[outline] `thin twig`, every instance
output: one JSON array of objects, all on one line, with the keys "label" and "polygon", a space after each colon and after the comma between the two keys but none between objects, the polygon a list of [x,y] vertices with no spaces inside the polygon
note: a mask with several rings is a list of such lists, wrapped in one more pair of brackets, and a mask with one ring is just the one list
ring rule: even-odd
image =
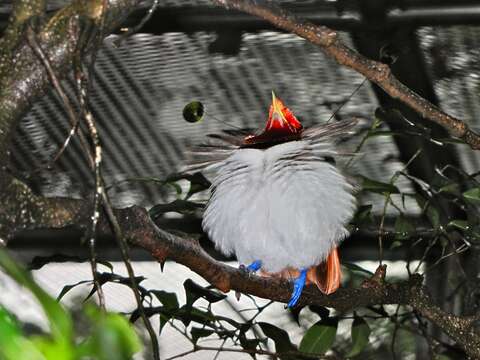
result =
[{"label": "thin twig", "polygon": [[422,335],[426,341],[428,346],[428,352],[430,359],[430,360],[434,360],[436,358],[432,342],[433,342],[433,340],[429,335],[427,325],[423,322],[421,316],[417,313],[419,312],[413,311],[414,315],[418,322],[420,331]]},{"label": "thin twig", "polygon": [[[139,309],[140,315],[145,325],[151,339],[154,358],[155,360],[160,359],[159,352],[158,341],[154,330],[149,320],[145,314],[137,285],[134,279],[135,275],[129,259],[128,251],[128,247],[125,240],[122,235],[118,222],[115,218],[111,204],[105,191],[98,191],[99,185],[103,187],[101,172],[96,175],[96,182],[100,180],[96,187],[96,193],[100,194],[102,198],[104,207],[111,223],[123,257],[131,283],[132,289]],[[26,30],[35,53],[39,57],[46,69],[51,81],[65,106],[70,121],[73,125],[78,123],[78,118],[75,113],[74,109],[54,71],[48,58],[39,45],[32,30]],[[91,169],[95,169],[95,164],[101,165],[101,149],[100,156],[93,156],[87,141],[83,136],[83,132],[78,132],[81,142],[82,147],[89,161]],[[97,277],[97,272],[93,270],[95,267],[95,261],[91,262],[93,275],[93,279],[96,287],[100,305],[104,304],[103,293]],[[86,116],[87,124],[90,118],[89,129],[91,133],[93,129],[90,125],[94,125],[94,121],[91,112],[87,112],[91,115]],[[90,243],[91,255],[93,255],[94,245],[90,239]],[[94,211],[94,217],[99,211]],[[98,152],[98,146],[94,151]],[[100,167],[98,166],[99,171],[101,171]],[[94,144],[96,139],[93,139]]]},{"label": "thin twig", "polygon": [[225,348],[201,346],[197,345],[191,350],[174,356],[165,360],[172,360],[193,352],[200,351],[219,351],[250,354],[275,356],[273,357],[277,358],[284,355],[285,357],[292,356],[301,356],[302,358],[321,359],[327,359],[329,360],[333,358],[328,355],[313,354],[296,351],[283,352],[283,353],[264,350],[258,349],[249,349],[229,348]]},{"label": "thin twig", "polygon": [[225,338],[220,346],[213,359],[213,360],[217,360],[219,356],[222,352],[225,344],[227,340],[227,338]]},{"label": "thin twig", "polygon": [[395,345],[397,333],[399,328],[399,324],[397,320],[399,311],[400,309],[400,305],[397,305],[395,313],[390,317],[391,319],[394,318],[394,329],[392,334],[392,338],[390,346],[393,359],[394,360],[396,360]]},{"label": "thin twig", "polygon": [[[48,58],[40,46],[35,33],[31,26],[29,24],[26,30],[27,40],[29,45],[35,54],[40,60],[47,71],[51,82],[60,98],[64,104],[69,103],[68,98],[52,68],[52,66]],[[55,156],[44,166],[40,166],[33,171],[37,171],[47,169],[60,158],[78,129],[79,120],[71,106],[65,106],[71,124],[71,128],[63,144],[59,149]]]},{"label": "thin twig", "polygon": [[[93,171],[95,176],[95,180],[93,204],[93,214],[91,218],[90,234],[88,239],[88,243],[90,251],[90,261],[92,269],[92,272],[96,273],[97,269],[96,252],[95,248],[96,232],[97,225],[100,217],[100,201],[102,192],[104,192],[103,184],[101,179],[100,168],[102,161],[102,149],[99,138],[98,133],[93,116],[87,105],[87,95],[85,87],[85,82],[83,78],[83,73],[81,69],[76,69],[75,74],[78,94],[82,116],[87,124],[94,146],[94,166]],[[103,295],[103,291],[100,283],[97,280],[95,284],[99,293],[102,294],[100,306],[104,308],[105,306]]]},{"label": "thin twig", "polygon": [[[88,100],[88,79],[82,68],[82,60],[84,55],[83,51],[88,44],[87,40],[77,42],[73,64],[77,96],[80,107],[80,117],[85,120],[94,149],[93,153],[94,157],[93,168],[94,178],[93,207],[93,213],[91,217],[91,224],[88,233],[88,243],[90,254],[90,262],[93,274],[97,272],[96,239],[96,232],[97,226],[100,216],[100,204],[101,194],[104,190],[100,172],[102,161],[102,149],[97,128],[92,114],[89,107]],[[73,39],[76,34],[80,32],[80,39],[83,39],[83,29],[79,29],[75,26],[76,22],[71,22],[69,30]],[[102,286],[98,281],[94,282],[100,295],[102,293],[102,302],[100,305],[105,308]]]},{"label": "thin twig", "polygon": [[121,42],[140,30],[151,18],[153,14],[156,10],[158,6],[159,2],[159,0],[154,0],[152,4],[148,10],[147,13],[141,20],[137,25],[126,30],[114,43],[115,46],[120,46]]},{"label": "thin twig", "polygon": [[360,89],[365,83],[367,80],[367,78],[364,78],[362,81],[353,91],[348,97],[346,100],[341,103],[326,122],[327,123],[329,123],[332,119],[336,117],[336,116],[339,112],[350,100]]},{"label": "thin twig", "polygon": [[[379,228],[378,240],[379,252],[379,265],[382,265],[383,257],[383,245],[384,227],[384,223],[388,206],[390,203],[402,214],[401,210],[395,205],[391,197],[392,193],[388,192],[385,196],[385,200]],[[392,176],[390,180],[390,184],[394,185],[400,175],[404,174],[405,171],[414,160],[419,156],[423,149],[418,149],[415,153],[407,162],[402,168],[401,170],[395,172]]]},{"label": "thin twig", "polygon": [[383,263],[383,244],[384,228],[384,224],[388,206],[391,200],[391,194],[390,192],[385,195],[385,199],[381,218],[378,234],[378,238],[379,260],[380,267]]},{"label": "thin twig", "polygon": [[122,260],[125,264],[137,305],[140,315],[149,335],[152,343],[153,355],[155,360],[160,360],[158,339],[154,330],[145,312],[135,278],[135,274],[130,259],[128,245],[117,218],[114,212],[108,195],[106,192],[102,192],[103,205],[113,229],[116,240],[121,252]]},{"label": "thin twig", "polygon": [[[83,71],[81,61],[83,59],[82,48],[78,48],[74,63],[76,84],[82,111],[82,115],[86,122],[94,148],[94,160],[93,169],[95,176],[94,207],[94,214],[92,218],[92,233],[89,240],[92,267],[96,266],[95,255],[95,230],[100,214],[99,207],[101,202],[112,226],[117,243],[120,249],[123,261],[126,267],[130,282],[131,288],[135,298],[140,315],[149,335],[152,345],[153,359],[160,360],[158,339],[149,319],[146,315],[138,287],[137,283],[135,280],[135,274],[130,259],[128,246],[116,218],[108,195],[105,189],[102,171],[102,148],[99,135],[93,115],[89,109],[87,95],[88,87],[85,80],[86,73]],[[94,66],[90,63],[90,69]]]},{"label": "thin twig", "polygon": [[[45,54],[37,40],[32,28],[28,25],[27,30],[27,37],[29,44],[34,52],[39,58],[49,74],[51,81],[60,97],[68,114],[73,127],[74,128],[78,127],[78,118],[61,84],[52,68],[51,64],[46,54]],[[95,288],[96,286],[99,305],[102,309],[105,309],[105,298],[98,276],[96,258],[94,248],[94,240],[92,247],[92,242],[90,239],[90,252],[91,254],[90,259],[92,274],[92,276]],[[94,215],[92,219],[91,238],[94,239],[96,226],[99,217],[98,206],[94,206]],[[84,149],[89,153],[89,149],[87,144]]]}]

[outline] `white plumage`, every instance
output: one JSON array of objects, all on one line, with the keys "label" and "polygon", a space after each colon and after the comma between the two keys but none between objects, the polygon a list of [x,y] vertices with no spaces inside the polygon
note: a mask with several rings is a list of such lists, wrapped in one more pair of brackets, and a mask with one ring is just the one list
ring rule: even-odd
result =
[{"label": "white plumage", "polygon": [[339,244],[348,233],[345,226],[354,214],[355,200],[352,194],[352,187],[336,167],[324,160],[337,154],[333,145],[333,137],[346,133],[352,125],[344,122],[305,130],[302,139],[285,142],[264,149],[229,147],[223,149],[210,144],[206,152],[200,152],[200,159],[191,169],[214,170],[216,174],[212,181],[212,195],[204,214],[203,227],[218,249],[227,255],[235,254],[240,263],[247,264],[261,259],[263,269],[269,272],[277,272],[289,267],[301,269],[316,265],[325,260],[331,250]]}]

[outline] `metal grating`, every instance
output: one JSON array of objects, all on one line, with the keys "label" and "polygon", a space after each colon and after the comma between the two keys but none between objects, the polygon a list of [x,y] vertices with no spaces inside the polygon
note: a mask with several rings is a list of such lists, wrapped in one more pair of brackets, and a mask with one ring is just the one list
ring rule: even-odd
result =
[{"label": "metal grating", "polygon": [[[294,35],[274,32],[243,33],[238,55],[229,56],[210,52],[210,46],[216,39],[216,34],[200,32],[194,34],[168,33],[161,36],[141,34],[129,38],[118,48],[113,45],[114,36],[107,39],[97,58],[93,90],[91,98],[92,108],[97,119],[105,151],[106,178],[108,184],[136,177],[164,177],[178,168],[186,145],[200,141],[206,133],[215,132],[226,126],[213,118],[219,118],[235,126],[256,128],[263,125],[270,100],[270,93],[273,88],[306,125],[327,120],[337,106],[345,101],[363,78],[354,72],[335,64],[315,47]],[[55,93],[51,92],[36,102],[30,112],[22,121],[14,140],[14,156],[19,168],[26,171],[35,163],[43,162],[52,157],[68,132],[69,126],[62,106]],[[91,176],[81,153],[78,141],[74,141],[52,171],[36,173],[32,180],[37,189],[46,195],[81,196],[88,192]],[[380,137],[369,141],[363,151],[368,154],[355,163],[355,171],[380,180],[387,180],[402,164],[395,160],[397,151],[390,138]],[[152,184],[138,183],[125,183],[112,189],[116,205],[123,206],[134,204],[149,206],[164,200],[163,190]],[[369,86],[365,85],[342,109],[339,114],[343,118],[355,116],[367,119],[363,126],[368,127],[377,103]],[[181,115],[184,105],[195,98],[207,104],[206,120],[198,124],[185,123]],[[63,83],[72,94],[72,85],[68,80]],[[400,186],[405,189],[410,185],[405,182]],[[345,41],[350,39],[344,34]]]},{"label": "metal grating", "polygon": [[[435,91],[440,101],[443,110],[465,121],[476,131],[480,131],[480,121],[478,117],[480,110],[480,65],[478,61],[480,57],[480,27],[466,26],[453,26],[451,27],[425,27],[418,29],[417,33],[420,40],[420,45],[427,63],[429,73],[433,82]],[[458,145],[457,148],[464,170],[471,172],[480,171],[480,160],[477,153],[465,145]]]}]

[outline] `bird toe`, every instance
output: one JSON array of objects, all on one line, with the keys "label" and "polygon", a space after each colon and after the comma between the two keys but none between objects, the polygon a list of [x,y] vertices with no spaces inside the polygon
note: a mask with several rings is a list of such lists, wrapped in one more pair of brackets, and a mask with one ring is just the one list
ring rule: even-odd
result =
[{"label": "bird toe", "polygon": [[301,269],[300,275],[295,279],[293,292],[290,300],[287,306],[289,308],[295,307],[302,293],[306,281],[307,269],[303,269],[302,271]]}]

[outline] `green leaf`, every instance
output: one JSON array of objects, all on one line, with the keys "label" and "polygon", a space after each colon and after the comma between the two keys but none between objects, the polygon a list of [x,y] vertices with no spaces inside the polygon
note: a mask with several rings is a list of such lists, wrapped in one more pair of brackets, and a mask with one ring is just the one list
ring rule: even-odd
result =
[{"label": "green leaf", "polygon": [[391,250],[402,246],[404,244],[400,241],[397,240],[392,242],[389,248]]},{"label": "green leaf", "polygon": [[[101,273],[97,273],[98,280],[100,285],[104,285],[106,283],[111,282],[129,287],[131,287],[131,281],[129,277],[124,277],[120,275],[113,273],[109,273],[103,272]],[[137,285],[137,287],[142,297],[149,296],[148,291],[144,287],[139,284],[146,279],[142,276],[135,276],[134,279]],[[93,296],[98,289],[93,285],[92,289],[85,299],[86,300]]]},{"label": "green leaf", "polygon": [[200,121],[203,119],[204,113],[204,106],[201,102],[197,101],[192,101],[185,106],[183,110],[183,116],[186,122],[195,123]]},{"label": "green leaf", "polygon": [[370,179],[364,176],[360,176],[362,190],[364,191],[382,194],[390,193],[391,194],[396,194],[400,193],[399,189],[394,185],[389,183],[385,183]]},{"label": "green leaf", "polygon": [[208,179],[206,179],[204,175],[199,172],[197,172],[193,174],[188,176],[187,178],[190,182],[190,187],[187,194],[185,198],[185,200],[189,199],[190,197],[199,192],[206,190],[210,188],[211,184]]},{"label": "green leaf", "polygon": [[353,220],[353,223],[359,225],[368,223],[372,222],[372,215],[371,213],[373,206],[370,204],[366,205],[363,205],[359,206]]},{"label": "green leaf", "polygon": [[445,144],[460,144],[467,145],[467,144],[464,140],[457,138],[440,138],[435,140]]},{"label": "green leaf", "polygon": [[193,327],[191,330],[191,334],[193,342],[196,344],[199,338],[207,337],[214,333],[214,331],[209,329],[199,328]]},{"label": "green leaf", "polygon": [[429,220],[434,228],[437,229],[440,227],[440,214],[437,208],[430,204],[429,204],[425,212]]},{"label": "green leaf", "polygon": [[137,352],[141,350],[141,343],[139,338],[127,320],[122,315],[111,313],[105,313],[91,305],[85,308],[87,314],[93,323],[93,328],[91,329],[89,338],[85,342],[81,350],[82,355],[89,355],[98,360],[125,360],[130,359]]},{"label": "green leaf", "polygon": [[105,260],[99,259],[98,258],[97,263],[102,265],[106,267],[113,273],[113,264]]},{"label": "green leaf", "polygon": [[460,189],[460,185],[458,183],[452,182],[452,183],[442,186],[439,190],[440,193],[450,193],[456,195],[458,194]]},{"label": "green leaf", "polygon": [[328,308],[322,306],[316,305],[309,305],[309,309],[313,312],[320,316],[321,319],[327,319],[329,318],[330,312]]},{"label": "green leaf", "polygon": [[405,216],[401,215],[400,215],[396,217],[395,226],[395,238],[399,240],[403,240],[409,238],[411,234],[415,233],[415,228]]},{"label": "green leaf", "polygon": [[180,185],[174,182],[165,182],[165,185],[167,185],[171,187],[175,190],[176,195],[178,196],[182,194],[182,189]]},{"label": "green leaf", "polygon": [[306,353],[319,354],[323,354],[330,349],[335,339],[337,330],[338,322],[337,318],[330,318],[325,320],[321,320],[309,328],[302,339],[300,343],[299,350]]},{"label": "green leaf", "polygon": [[[261,342],[260,339],[250,339],[246,337],[244,333],[240,333],[238,337],[240,341],[240,343],[243,349],[248,350],[255,350]],[[256,359],[255,353],[249,353],[250,356],[254,359]]]},{"label": "green leaf", "polygon": [[179,310],[175,312],[174,317],[182,321],[185,326],[189,325],[191,321],[201,324],[206,325],[210,324],[217,319],[213,313],[209,311],[204,311],[190,305],[184,305]]},{"label": "green leaf", "polygon": [[[159,330],[159,334],[163,328],[173,316],[173,312],[167,310],[164,306],[159,306],[161,307],[146,307],[145,306],[144,311],[147,317],[149,318],[155,315],[159,315],[160,319],[160,325]],[[131,313],[129,321],[133,323],[139,319],[141,315],[139,309],[137,308]]]},{"label": "green leaf", "polygon": [[349,357],[353,357],[361,353],[369,342],[369,337],[371,330],[367,322],[363,318],[359,317],[355,317],[351,328],[352,348],[346,356]]},{"label": "green leaf", "polygon": [[290,340],[289,336],[287,332],[271,324],[264,322],[259,322],[258,324],[262,330],[265,335],[266,336],[274,341],[276,350],[277,352],[284,353],[297,350],[295,346]]},{"label": "green leaf", "polygon": [[49,321],[51,333],[54,339],[65,343],[71,342],[73,329],[72,325],[72,321],[69,315],[58,302],[49,295],[41,288],[36,284],[30,274],[14,262],[3,249],[0,249],[0,267],[11,277],[20,284],[29,289],[39,302],[46,314]]},{"label": "green leaf", "polygon": [[372,272],[361,267],[356,264],[349,262],[342,261],[342,265],[346,267],[348,269],[352,271],[357,272],[363,273],[369,276],[373,276],[374,275]]},{"label": "green leaf", "polygon": [[469,190],[463,193],[463,197],[471,202],[475,203],[479,203],[480,201],[480,188],[478,187]]},{"label": "green leaf", "polygon": [[45,360],[45,358],[32,342],[23,336],[20,326],[15,318],[4,308],[0,304],[0,359],[5,360],[17,360],[21,359],[36,360]]},{"label": "green leaf", "polygon": [[376,130],[374,131],[370,131],[367,136],[368,138],[382,136],[404,136],[407,135],[400,132],[397,132],[385,130]]},{"label": "green leaf", "polygon": [[89,280],[84,280],[74,284],[66,285],[63,287],[61,291],[57,297],[57,301],[59,301],[71,290],[77,286],[87,283],[91,283],[91,281]]},{"label": "green leaf", "polygon": [[172,311],[179,309],[179,305],[177,297],[175,293],[168,292],[160,290],[151,290],[150,292],[154,294],[157,298],[167,310]]},{"label": "green leaf", "polygon": [[154,206],[149,210],[149,214],[153,219],[157,218],[163,214],[169,212],[176,212],[182,214],[191,214],[205,206],[202,204],[193,202],[185,200],[177,199],[170,203],[164,204],[158,204]]},{"label": "green leaf", "polygon": [[226,295],[220,293],[203,287],[196,283],[191,279],[187,279],[183,285],[185,289],[187,301],[186,300],[187,305],[192,305],[197,299],[202,298],[206,299],[210,303],[214,303],[222,300],[226,298]]},{"label": "green leaf", "polygon": [[450,221],[447,225],[447,227],[453,227],[463,231],[467,231],[470,230],[470,226],[468,221],[455,219],[457,220],[455,220]]}]

